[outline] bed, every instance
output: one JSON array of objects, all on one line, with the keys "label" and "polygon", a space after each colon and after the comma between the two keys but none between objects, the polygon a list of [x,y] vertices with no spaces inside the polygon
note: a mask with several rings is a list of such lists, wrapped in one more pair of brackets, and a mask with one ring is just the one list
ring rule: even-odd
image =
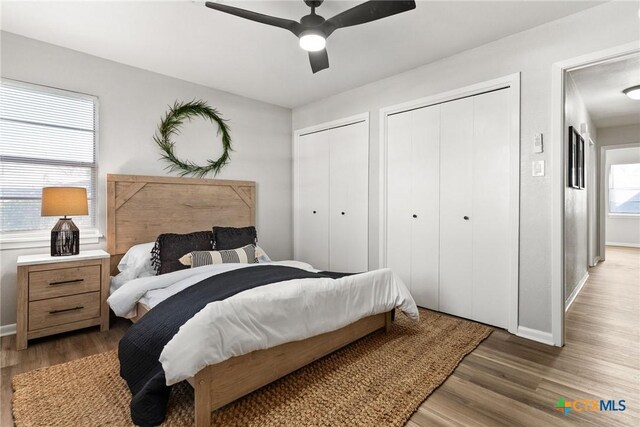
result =
[{"label": "bed", "polygon": [[[111,259],[112,274],[116,275],[118,262],[131,246],[152,241],[161,233],[187,233],[192,231],[209,229],[213,224],[232,227],[242,227],[256,224],[256,182],[245,181],[122,175],[109,174],[107,178],[107,244]],[[377,330],[389,330],[392,320],[391,311],[365,317],[339,329],[297,341],[289,342],[269,348],[230,358],[222,362],[206,366],[188,380],[195,390],[195,421],[197,427],[210,426],[211,412],[320,358]],[[138,303],[133,321],[138,321],[149,312],[150,307]]]}]

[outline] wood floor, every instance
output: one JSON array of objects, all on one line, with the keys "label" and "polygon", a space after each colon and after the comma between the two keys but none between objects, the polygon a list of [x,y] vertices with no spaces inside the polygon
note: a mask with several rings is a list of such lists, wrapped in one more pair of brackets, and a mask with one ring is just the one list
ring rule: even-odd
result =
[{"label": "wood floor", "polygon": [[[640,338],[640,249],[607,247],[607,260],[589,271],[589,280],[575,301],[566,317],[566,344],[564,348],[551,347],[513,336],[503,331],[496,331],[460,364],[452,376],[426,400],[410,420],[408,427],[447,425],[475,426],[526,425],[534,426],[561,425],[640,426]],[[582,412],[570,411],[566,416],[553,409],[559,398],[569,401],[584,399],[625,399],[628,409],[623,412]]]},{"label": "wood floor", "polygon": [[[426,400],[408,423],[406,427],[449,425],[475,426],[562,425],[640,426],[640,249],[607,247],[607,261],[590,270],[590,278],[568,314],[566,321],[566,347],[559,349],[519,338],[497,330],[462,362],[451,377]],[[0,426],[13,426],[10,410],[11,390],[10,380],[15,374],[101,352],[117,347],[118,341],[130,324],[118,319],[107,333],[94,329],[31,341],[28,350],[15,352],[15,336],[3,337],[1,341],[1,387]],[[573,410],[566,416],[553,409],[559,398],[569,401],[584,399],[626,400],[627,409],[623,412],[580,412]]]}]

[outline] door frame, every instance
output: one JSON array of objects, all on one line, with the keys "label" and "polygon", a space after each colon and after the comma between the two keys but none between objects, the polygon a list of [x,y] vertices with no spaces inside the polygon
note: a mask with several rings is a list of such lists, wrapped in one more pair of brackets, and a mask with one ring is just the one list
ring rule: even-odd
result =
[{"label": "door frame", "polygon": [[[592,226],[595,222],[596,230],[600,227],[597,223],[598,213],[598,206],[599,200],[597,196],[597,192],[599,179],[598,156],[597,143],[593,139],[591,129],[586,134],[585,143],[587,148],[585,152],[586,183],[587,201],[587,268],[596,266],[600,260],[596,253],[600,253],[600,246],[597,247],[595,253],[591,251],[594,245],[594,241],[599,240],[599,235],[596,233],[592,233]],[[593,147],[593,169],[591,166],[591,147]],[[591,185],[592,181],[596,185]]]},{"label": "door frame", "polygon": [[551,154],[552,208],[551,241],[551,325],[552,341],[555,346],[563,346],[565,339],[564,335],[565,317],[564,272],[564,226],[565,164],[564,145],[565,139],[565,80],[567,72],[573,70],[590,66],[640,52],[637,41],[594,52],[588,54],[554,63],[551,67],[551,119]]},{"label": "door frame", "polygon": [[515,334],[518,328],[519,294],[519,216],[520,194],[520,72],[482,82],[434,95],[386,107],[380,110],[380,164],[379,185],[380,190],[379,211],[380,218],[379,227],[379,268],[386,268],[387,238],[387,185],[388,117],[394,114],[443,103],[496,90],[509,88],[511,92],[511,131],[510,138],[511,142],[510,163],[510,215],[509,227],[511,254],[509,261],[510,269],[510,282],[508,300],[508,331]]},{"label": "door frame", "polygon": [[[294,259],[298,259],[300,245],[305,244],[302,236],[299,236],[298,223],[299,225],[298,210],[299,197],[297,185],[299,169],[298,154],[298,148],[299,141],[302,136],[362,122],[366,123],[367,133],[367,139],[368,155],[367,164],[368,186],[368,194],[370,191],[370,181],[369,177],[370,171],[370,116],[368,111],[364,113],[358,114],[294,130],[292,144],[292,159],[293,163],[292,174],[292,194],[293,202],[292,207],[293,211],[292,215],[293,221],[293,239]],[[369,215],[367,215],[367,268],[369,265]],[[370,193],[367,196],[367,212],[369,212],[370,200]]]}]

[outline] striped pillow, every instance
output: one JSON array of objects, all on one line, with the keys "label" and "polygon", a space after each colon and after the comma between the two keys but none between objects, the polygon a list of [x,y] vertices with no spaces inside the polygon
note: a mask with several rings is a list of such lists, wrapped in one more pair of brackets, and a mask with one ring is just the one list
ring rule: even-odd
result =
[{"label": "striped pillow", "polygon": [[253,245],[247,245],[237,249],[230,250],[210,251],[193,251],[183,256],[179,261],[184,265],[189,265],[193,268],[206,265],[230,263],[240,263],[249,264],[257,262],[256,255],[256,247]]}]

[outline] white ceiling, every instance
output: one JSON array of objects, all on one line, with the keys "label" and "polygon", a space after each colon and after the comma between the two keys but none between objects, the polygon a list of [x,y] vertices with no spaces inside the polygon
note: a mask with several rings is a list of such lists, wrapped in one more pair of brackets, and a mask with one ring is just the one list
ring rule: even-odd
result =
[{"label": "white ceiling", "polygon": [[598,128],[636,124],[640,124],[640,100],[630,100],[622,91],[629,87],[640,85],[640,55],[635,55],[622,59],[576,70],[570,73],[595,125]]},{"label": "white ceiling", "polygon": [[[300,49],[296,37],[284,30],[249,21],[206,8],[203,1],[13,1],[1,0],[3,30],[178,78],[286,107],[296,107],[413,68],[574,13],[601,3],[593,1],[419,1],[415,10],[378,21],[336,31],[327,41],[330,69],[311,74],[306,52]],[[291,1],[223,1],[228,4],[267,14],[298,20],[310,11],[301,0]],[[328,18],[359,3],[351,1],[326,1],[316,12]]]}]

